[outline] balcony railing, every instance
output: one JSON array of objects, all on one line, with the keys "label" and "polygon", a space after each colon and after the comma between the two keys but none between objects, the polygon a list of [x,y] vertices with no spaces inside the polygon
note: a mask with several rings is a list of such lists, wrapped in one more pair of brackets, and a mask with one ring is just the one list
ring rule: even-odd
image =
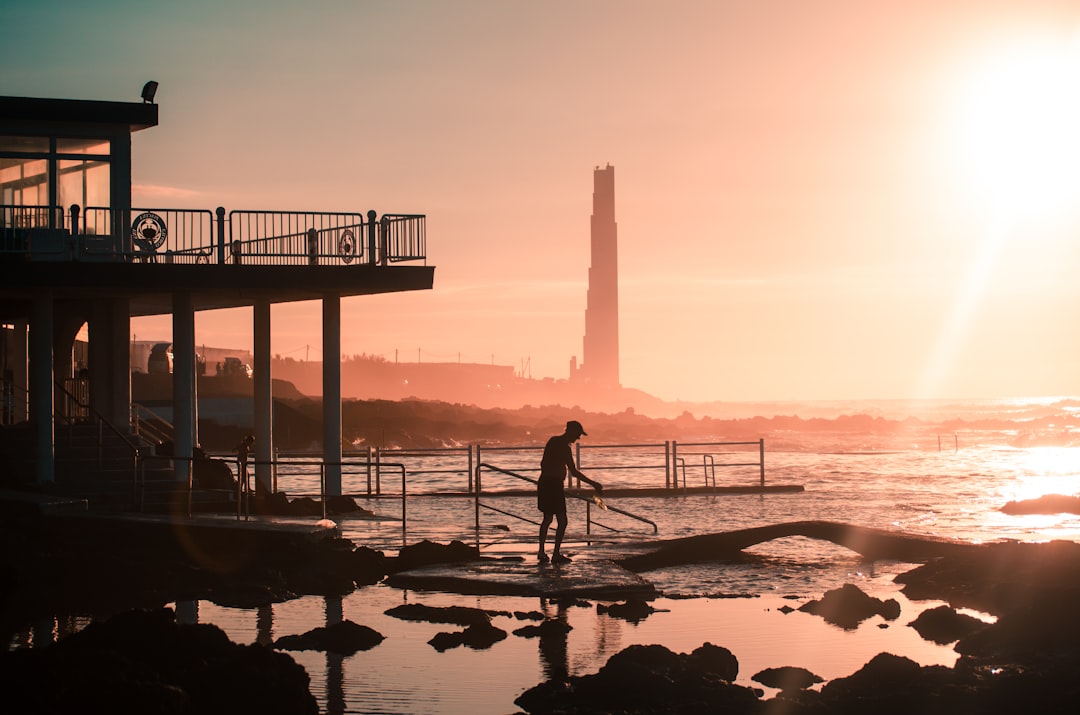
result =
[{"label": "balcony railing", "polygon": [[33,206],[0,206],[0,255],[18,255],[27,260],[107,262],[252,265],[384,265],[405,261],[426,261],[426,215],[361,213],[246,211],[175,209],[145,209],[118,210],[106,207],[72,207],[66,213],[61,207]]}]

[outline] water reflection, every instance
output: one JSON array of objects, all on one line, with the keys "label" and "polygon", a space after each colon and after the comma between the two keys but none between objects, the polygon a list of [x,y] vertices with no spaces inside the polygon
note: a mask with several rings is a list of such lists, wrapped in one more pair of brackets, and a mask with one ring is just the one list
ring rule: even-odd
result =
[{"label": "water reflection", "polygon": [[560,599],[549,599],[540,597],[540,609],[544,616],[544,621],[540,629],[539,646],[543,677],[550,681],[565,681],[569,675],[568,650],[568,633],[570,629],[565,602]]},{"label": "water reflection", "polygon": [[[327,702],[326,709],[327,715],[340,715],[345,712],[344,673],[344,657],[340,654],[326,651],[326,692]],[[325,597],[325,614],[326,626],[336,625],[343,622],[343,603],[341,597]]]}]

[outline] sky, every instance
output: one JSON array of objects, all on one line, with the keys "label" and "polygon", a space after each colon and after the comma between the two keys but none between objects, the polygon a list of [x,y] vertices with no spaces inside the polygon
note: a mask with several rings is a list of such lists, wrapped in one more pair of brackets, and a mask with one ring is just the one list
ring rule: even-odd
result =
[{"label": "sky", "polygon": [[[622,383],[668,400],[705,401],[992,398],[1080,394],[1080,42],[1080,2],[1043,0],[716,0],[709,2],[564,1],[152,0],[4,0],[0,8],[0,95],[138,102],[144,81],[158,80],[159,126],[134,134],[133,202],[139,207],[425,213],[429,264],[436,267],[432,291],[344,299],[342,351],[422,362],[459,361],[513,365],[531,377],[567,378],[572,355],[581,360],[588,271],[593,167],[614,165],[620,289],[620,370]],[[322,359],[318,302],[273,307],[271,351],[284,357]],[[242,309],[197,314],[196,343],[231,348],[252,347],[251,311]],[[137,339],[169,339],[168,318],[133,320]]]}]

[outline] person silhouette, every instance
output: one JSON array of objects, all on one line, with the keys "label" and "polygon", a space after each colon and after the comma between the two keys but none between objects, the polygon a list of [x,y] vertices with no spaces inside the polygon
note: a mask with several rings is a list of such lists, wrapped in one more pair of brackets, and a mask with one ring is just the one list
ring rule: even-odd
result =
[{"label": "person silhouette", "polygon": [[[560,552],[567,524],[567,516],[564,486],[568,472],[575,477],[592,485],[599,495],[604,490],[601,484],[585,476],[575,465],[571,445],[586,433],[580,422],[573,420],[567,422],[564,434],[552,436],[546,443],[541,462],[541,471],[537,484],[537,505],[543,516],[539,531],[538,559],[539,563],[568,563],[572,560]],[[557,522],[552,557],[548,558],[545,548],[549,527],[554,518]]]},{"label": "person silhouette", "polygon": [[248,494],[251,490],[251,486],[249,482],[249,474],[248,463],[252,452],[254,448],[255,439],[254,435],[248,433],[236,447],[238,463],[238,477],[242,494]]}]

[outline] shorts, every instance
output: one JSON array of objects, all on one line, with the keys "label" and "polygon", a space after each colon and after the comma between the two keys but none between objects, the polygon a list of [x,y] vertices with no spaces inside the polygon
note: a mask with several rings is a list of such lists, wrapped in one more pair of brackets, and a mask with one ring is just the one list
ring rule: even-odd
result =
[{"label": "shorts", "polygon": [[557,514],[566,512],[566,504],[562,478],[546,478],[542,477],[538,480],[537,495],[537,506],[540,511],[546,514],[550,513]]}]

